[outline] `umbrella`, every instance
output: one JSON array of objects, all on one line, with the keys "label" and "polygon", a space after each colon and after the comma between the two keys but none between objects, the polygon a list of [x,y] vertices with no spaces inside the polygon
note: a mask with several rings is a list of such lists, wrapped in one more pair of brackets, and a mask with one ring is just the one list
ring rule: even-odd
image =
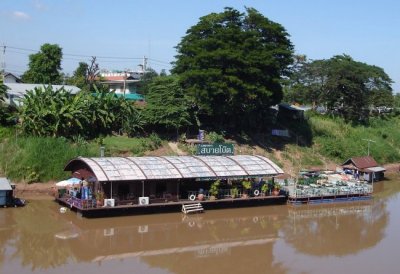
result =
[{"label": "umbrella", "polygon": [[80,179],[76,178],[69,178],[71,179],[64,180],[57,183],[56,182],[56,186],[61,187],[71,186],[77,184],[78,184],[82,181]]}]

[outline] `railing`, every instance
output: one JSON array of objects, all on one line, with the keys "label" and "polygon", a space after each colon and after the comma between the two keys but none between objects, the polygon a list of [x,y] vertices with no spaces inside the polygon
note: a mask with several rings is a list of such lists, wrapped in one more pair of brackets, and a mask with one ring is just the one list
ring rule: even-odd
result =
[{"label": "railing", "polygon": [[71,197],[66,200],[66,201],[71,207],[73,206],[78,208],[81,209],[88,209],[95,208],[96,206],[96,200],[94,199],[80,199],[75,197]]},{"label": "railing", "polygon": [[332,187],[320,188],[316,187],[316,188],[312,187],[301,189],[295,189],[295,191],[290,193],[290,198],[304,198],[313,197],[334,196],[357,195],[370,195],[373,191],[371,186],[365,185],[366,186],[347,187],[349,186]]}]

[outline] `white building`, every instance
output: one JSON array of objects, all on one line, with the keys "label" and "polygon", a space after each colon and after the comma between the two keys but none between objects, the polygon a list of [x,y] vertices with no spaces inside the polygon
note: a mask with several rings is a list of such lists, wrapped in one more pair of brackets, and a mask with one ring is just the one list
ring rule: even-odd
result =
[{"label": "white building", "polygon": [[[3,84],[8,88],[6,92],[6,103],[14,106],[18,106],[22,103],[20,101],[25,95],[29,90],[33,90],[38,87],[39,88],[45,88],[49,85],[43,84],[35,84],[13,83],[7,83],[7,82]],[[67,85],[52,85],[53,89],[57,90],[61,88],[63,88],[68,92],[72,94],[77,94],[81,89],[75,86]]]}]

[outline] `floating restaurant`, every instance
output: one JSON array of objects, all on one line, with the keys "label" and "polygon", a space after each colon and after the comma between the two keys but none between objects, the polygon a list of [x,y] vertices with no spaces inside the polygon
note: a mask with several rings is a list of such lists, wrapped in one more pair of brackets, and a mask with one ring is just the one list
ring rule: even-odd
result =
[{"label": "floating restaurant", "polygon": [[[107,157],[91,158],[79,157],[72,160],[63,169],[71,172],[72,177],[80,179],[81,183],[65,188],[59,189],[56,198],[59,203],[69,207],[86,217],[93,217],[142,214],[166,212],[179,212],[184,204],[200,202],[205,209],[252,206],[286,203],[287,197],[285,190],[274,191],[273,177],[283,173],[282,169],[266,157],[251,155],[234,155],[230,156],[174,156],[152,157]],[[265,181],[269,179],[269,184]]]}]

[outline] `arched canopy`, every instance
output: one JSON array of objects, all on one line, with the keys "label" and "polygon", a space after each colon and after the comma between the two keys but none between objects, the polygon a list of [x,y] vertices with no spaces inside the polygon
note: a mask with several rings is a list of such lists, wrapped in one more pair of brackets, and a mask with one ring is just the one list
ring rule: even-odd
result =
[{"label": "arched canopy", "polygon": [[79,157],[72,160],[68,163],[64,169],[66,171],[74,171],[76,167],[88,167],[94,174],[99,182],[112,181],[126,181],[147,180],[170,179],[185,179],[183,178],[202,179],[235,178],[272,176],[284,173],[277,165],[267,158],[262,156],[242,155],[236,155],[234,156],[174,156],[152,157],[109,157],[93,158]]}]

